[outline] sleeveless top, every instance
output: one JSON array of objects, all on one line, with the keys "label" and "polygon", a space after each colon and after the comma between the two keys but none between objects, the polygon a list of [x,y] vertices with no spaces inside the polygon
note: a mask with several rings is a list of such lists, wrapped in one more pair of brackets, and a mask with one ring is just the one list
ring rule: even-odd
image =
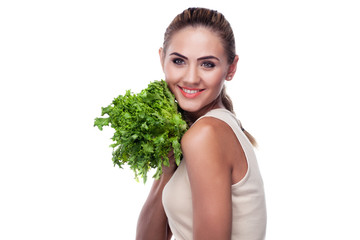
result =
[{"label": "sleeveless top", "polygon": [[[213,117],[222,120],[231,127],[243,149],[248,163],[248,169],[244,178],[238,182],[232,185],[232,227],[231,240],[260,240],[265,239],[267,216],[263,183],[254,150],[248,139],[240,128],[240,123],[232,113],[225,109],[213,109],[199,119],[206,117]],[[177,169],[163,190],[162,199],[163,204],[171,230],[176,240],[193,240],[192,201],[192,197],[190,185],[186,167],[186,160],[184,157]]]}]

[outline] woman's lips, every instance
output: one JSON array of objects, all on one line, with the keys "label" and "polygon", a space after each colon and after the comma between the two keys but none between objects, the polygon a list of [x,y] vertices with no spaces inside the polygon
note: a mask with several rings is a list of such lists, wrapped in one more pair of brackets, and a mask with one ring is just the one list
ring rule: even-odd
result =
[{"label": "woman's lips", "polygon": [[194,98],[200,95],[205,89],[201,89],[187,88],[178,86],[180,90],[184,97],[185,96],[187,98]]}]

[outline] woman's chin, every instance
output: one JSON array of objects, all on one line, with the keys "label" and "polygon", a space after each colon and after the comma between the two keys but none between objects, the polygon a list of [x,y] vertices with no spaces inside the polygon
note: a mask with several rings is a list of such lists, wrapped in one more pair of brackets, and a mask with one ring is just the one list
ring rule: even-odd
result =
[{"label": "woman's chin", "polygon": [[201,114],[199,115],[206,113],[206,111],[207,107],[194,105],[195,104],[179,104],[182,110],[191,114],[195,116]]},{"label": "woman's chin", "polygon": [[198,109],[193,106],[185,106],[187,105],[184,106],[180,105],[181,109],[185,111],[190,113],[194,113],[198,111],[200,109]]}]

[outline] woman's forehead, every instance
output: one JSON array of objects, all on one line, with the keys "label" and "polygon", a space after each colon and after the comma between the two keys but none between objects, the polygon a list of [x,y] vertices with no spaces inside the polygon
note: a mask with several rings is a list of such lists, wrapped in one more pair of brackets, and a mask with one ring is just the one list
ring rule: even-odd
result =
[{"label": "woman's forehead", "polygon": [[173,52],[178,52],[184,55],[199,57],[199,55],[205,56],[206,55],[216,55],[220,57],[224,54],[224,49],[220,37],[214,32],[207,29],[203,27],[187,27],[180,30],[173,35],[167,50],[167,53],[170,54]]}]

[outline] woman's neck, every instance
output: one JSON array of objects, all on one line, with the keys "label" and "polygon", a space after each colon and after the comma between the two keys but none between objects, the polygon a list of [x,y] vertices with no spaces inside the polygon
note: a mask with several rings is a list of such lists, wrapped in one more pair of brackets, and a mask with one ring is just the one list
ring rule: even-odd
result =
[{"label": "woman's neck", "polygon": [[222,102],[220,97],[219,97],[211,103],[207,105],[198,111],[194,112],[182,111],[183,113],[183,115],[186,121],[188,122],[189,126],[193,124],[197,119],[204,115],[211,110],[219,108],[225,108],[224,104]]}]

